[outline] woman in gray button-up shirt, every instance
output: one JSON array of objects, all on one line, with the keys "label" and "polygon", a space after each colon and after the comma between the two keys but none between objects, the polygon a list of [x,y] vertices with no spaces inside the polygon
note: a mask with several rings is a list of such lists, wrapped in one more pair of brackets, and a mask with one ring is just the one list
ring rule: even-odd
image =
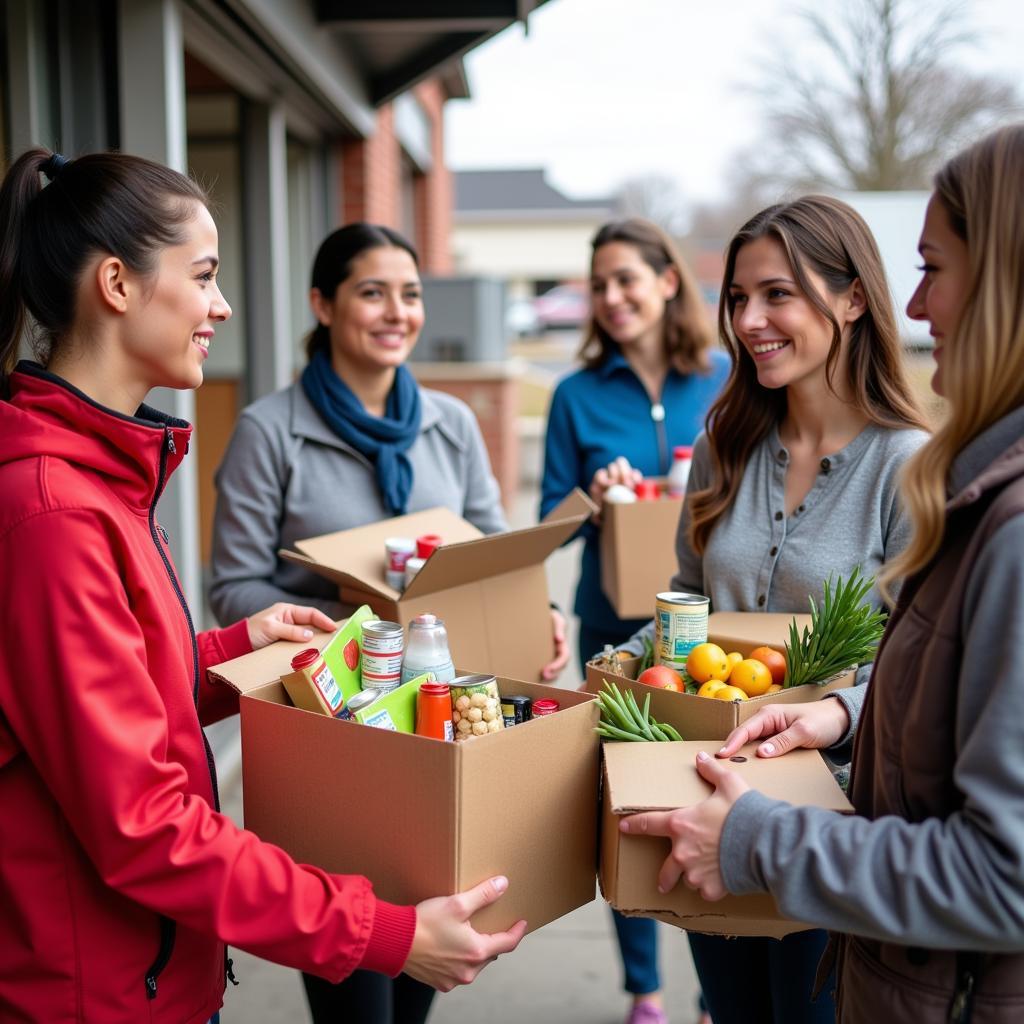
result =
[{"label": "woman in gray button-up shirt", "polygon": [[[739,231],[728,248],[720,313],[720,333],[735,362],[732,377],[709,417],[710,429],[697,443],[677,539],[678,568],[670,589],[707,594],[715,611],[805,612],[810,594],[821,602],[823,581],[832,573],[846,576],[859,565],[869,576],[907,544],[909,526],[897,496],[901,464],[925,441],[924,422],[907,383],[893,308],[877,247],[865,223],[851,208],[835,199],[813,196],[763,210]],[[753,938],[734,940],[691,934],[690,942],[704,993],[715,1024],[748,1021],[808,1024],[835,1020],[829,992],[810,1002],[812,983],[825,932],[799,932],[781,941]],[[744,985],[735,985],[735,963],[744,964]],[[639,633],[628,646],[639,652]]]}]

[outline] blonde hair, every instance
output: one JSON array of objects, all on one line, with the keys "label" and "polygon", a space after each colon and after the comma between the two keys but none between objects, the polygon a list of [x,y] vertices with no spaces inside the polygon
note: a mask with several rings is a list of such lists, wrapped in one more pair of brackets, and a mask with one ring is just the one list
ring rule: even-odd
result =
[{"label": "blonde hair", "polygon": [[943,387],[949,406],[945,422],[903,468],[902,497],[915,527],[909,546],[881,571],[880,582],[884,593],[894,580],[921,571],[938,551],[944,535],[948,477],[953,461],[969,442],[1024,401],[1024,123],[996,131],[950,160],[935,177],[935,197],[948,216],[951,229],[967,243],[969,271],[967,293],[958,325],[943,350]]}]

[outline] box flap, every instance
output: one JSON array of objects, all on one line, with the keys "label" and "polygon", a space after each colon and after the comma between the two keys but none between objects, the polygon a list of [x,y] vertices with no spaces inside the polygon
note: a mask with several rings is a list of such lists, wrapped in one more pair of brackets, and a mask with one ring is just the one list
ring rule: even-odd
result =
[{"label": "box flap", "polygon": [[[311,640],[299,642],[277,641],[263,648],[210,668],[208,672],[212,678],[229,686],[239,693],[246,693],[258,687],[277,680],[291,671],[291,659],[302,650],[312,647],[322,650],[337,634],[316,631]],[[347,620],[340,620],[337,626],[342,627]]]},{"label": "box flap", "polygon": [[472,540],[482,537],[482,532],[447,508],[438,507],[350,529],[295,542],[296,552],[280,551],[281,558],[305,566],[314,572],[360,591],[375,593],[390,600],[397,600],[401,595],[385,582],[385,541],[392,537],[408,537],[412,539],[427,533],[438,533],[446,544]]},{"label": "box flap", "polygon": [[[547,556],[572,536],[578,528],[593,512],[594,506],[581,490],[576,489],[537,526],[487,536],[458,543],[448,543],[434,552],[401,597],[414,598],[496,576],[543,562]],[[438,529],[446,539],[449,535]]]},{"label": "box flap", "polygon": [[762,645],[782,648],[789,638],[790,623],[795,619],[801,632],[805,626],[809,627],[812,621],[809,614],[741,612],[713,612],[709,617],[708,634],[718,642],[732,640],[738,645],[752,648]]},{"label": "box flap", "polygon": [[[705,750],[713,755],[712,745],[695,740],[669,743],[649,742],[604,743],[606,778],[612,813],[624,814],[645,810],[662,810],[691,806],[709,796],[713,789],[697,773],[695,762],[697,751]],[[782,757],[769,759],[756,757],[756,744],[749,744],[740,750],[736,758],[719,762],[744,778],[752,787],[767,796],[799,806],[816,806],[847,813],[853,809],[819,752],[814,750],[795,750]]]},{"label": "box flap", "polygon": [[547,514],[541,522],[546,523],[574,520],[578,526],[597,511],[597,507],[583,491],[577,487]]}]

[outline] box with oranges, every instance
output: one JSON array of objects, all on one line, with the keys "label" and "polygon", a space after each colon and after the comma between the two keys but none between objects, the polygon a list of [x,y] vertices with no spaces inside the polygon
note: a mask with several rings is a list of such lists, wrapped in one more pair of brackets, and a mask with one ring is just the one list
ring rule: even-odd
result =
[{"label": "box with oranges", "polygon": [[[719,688],[711,682],[704,683],[704,695],[680,692],[641,683],[636,679],[640,658],[626,659],[620,664],[626,677],[612,676],[593,661],[587,665],[585,689],[593,694],[600,691],[603,679],[612,678],[620,688],[630,688],[641,703],[648,693],[651,697],[650,712],[656,718],[669,720],[686,740],[722,739],[766,703],[799,703],[817,700],[836,689],[854,685],[855,673],[850,671],[821,684],[776,689],[779,664],[769,651],[781,657],[791,622],[796,620],[799,630],[810,624],[810,616],[766,613],[740,613],[718,612],[709,616],[709,642],[720,648],[720,652],[708,651],[712,661],[723,653],[734,662],[727,667],[729,679]],[[721,667],[710,664],[693,667],[706,680],[723,673]],[[724,688],[740,683],[737,692]]]}]

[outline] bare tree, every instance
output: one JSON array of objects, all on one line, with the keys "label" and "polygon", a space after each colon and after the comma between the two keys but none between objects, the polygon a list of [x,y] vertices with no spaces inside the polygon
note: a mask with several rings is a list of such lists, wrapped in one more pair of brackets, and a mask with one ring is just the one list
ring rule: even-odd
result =
[{"label": "bare tree", "polygon": [[670,176],[658,174],[650,174],[626,180],[620,187],[616,195],[615,205],[618,215],[626,217],[642,217],[660,226],[672,236],[680,236],[684,231],[688,220],[687,206],[679,186]]},{"label": "bare tree", "polygon": [[744,156],[737,184],[749,191],[830,187],[857,190],[893,190],[927,188],[932,174],[951,154],[993,125],[1021,111],[1014,87],[993,76],[968,73],[950,61],[951,54],[976,40],[965,24],[963,2],[924,0],[826,0],[819,6],[800,13],[809,40],[774,63],[756,89],[764,104],[765,136],[763,143]]}]

